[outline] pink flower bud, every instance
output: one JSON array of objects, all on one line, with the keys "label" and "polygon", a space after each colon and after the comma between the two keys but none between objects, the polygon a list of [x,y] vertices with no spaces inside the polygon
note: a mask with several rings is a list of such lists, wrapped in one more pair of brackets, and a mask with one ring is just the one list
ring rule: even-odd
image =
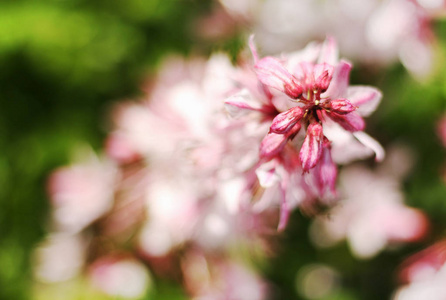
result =
[{"label": "pink flower bud", "polygon": [[274,118],[272,122],[272,124],[270,128],[272,132],[279,133],[283,134],[288,132],[296,123],[300,121],[304,114],[304,110],[300,107],[296,106],[286,111],[281,113]]},{"label": "pink flower bud", "polygon": [[334,68],[334,67],[328,64],[324,63],[322,64],[318,64],[314,66],[314,71],[313,69],[315,81],[315,88],[319,89],[321,92],[325,92],[328,88],[332,79]]},{"label": "pink flower bud", "polygon": [[365,122],[363,118],[357,113],[353,112],[343,115],[333,112],[327,114],[329,117],[340,125],[346,130],[351,132],[362,131],[365,127]]},{"label": "pink flower bud", "polygon": [[296,123],[296,124],[284,134],[280,134],[272,132],[268,133],[261,143],[260,148],[260,158],[271,158],[279,154],[285,146],[288,140],[289,139],[296,134],[297,134],[301,127],[300,123]]},{"label": "pink flower bud", "polygon": [[308,171],[312,168],[316,166],[321,157],[322,151],[323,132],[322,125],[316,122],[315,122],[308,125],[306,137],[302,146],[299,154],[302,165],[303,171]]},{"label": "pink flower bud", "polygon": [[319,190],[320,195],[324,195],[327,189],[334,194],[336,193],[336,188],[337,168],[332,159],[331,155],[331,151],[329,147],[324,145],[319,166],[315,175],[317,180],[317,186]]},{"label": "pink flower bud", "polygon": [[291,98],[296,99],[300,97],[302,95],[303,89],[296,81],[292,80],[291,83],[284,83],[283,89],[285,94],[286,94]]},{"label": "pink flower bud", "polygon": [[260,158],[270,158],[276,155],[282,150],[285,145],[287,141],[287,139],[286,135],[269,132],[262,141],[260,147]]},{"label": "pink flower bud", "polygon": [[333,100],[329,102],[329,109],[334,112],[342,115],[347,114],[357,109],[358,108],[351,103],[351,102],[346,99],[342,98],[334,100]]}]

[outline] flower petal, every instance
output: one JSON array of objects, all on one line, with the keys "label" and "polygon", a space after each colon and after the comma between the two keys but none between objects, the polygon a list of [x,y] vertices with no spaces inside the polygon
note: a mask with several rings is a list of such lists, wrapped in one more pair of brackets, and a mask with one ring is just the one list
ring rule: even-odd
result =
[{"label": "flower petal", "polygon": [[358,107],[357,112],[362,116],[369,116],[376,108],[379,104],[382,97],[382,93],[377,89],[372,87],[366,86],[353,86],[348,88],[347,93],[347,99],[354,105]]},{"label": "flower petal", "polygon": [[286,67],[294,76],[295,74],[296,68],[300,68],[300,64],[303,62],[308,62],[314,64],[317,60],[320,54],[321,45],[320,43],[312,42],[307,45],[304,49],[291,53],[286,56]]},{"label": "flower petal", "polygon": [[250,48],[254,61],[254,63],[257,63],[259,59],[257,49],[254,42],[254,34],[251,34],[249,38],[249,43],[248,41],[249,47]]},{"label": "flower petal", "polygon": [[322,152],[322,148],[323,134],[322,125],[318,123],[311,123],[307,129],[306,137],[300,151],[299,155],[302,165],[303,171],[307,171],[314,167],[317,164],[321,157]]},{"label": "flower petal", "polygon": [[360,131],[356,132],[353,133],[353,134],[357,140],[367,147],[371,149],[375,152],[375,160],[379,162],[381,162],[385,157],[385,151],[381,145],[374,139],[370,136],[364,132]]},{"label": "flower petal", "polygon": [[260,186],[264,188],[268,188],[273,186],[281,181],[281,178],[277,172],[275,163],[271,165],[271,162],[276,162],[273,160],[271,161],[263,164],[259,167],[257,168],[255,172],[259,181]]},{"label": "flower petal", "polygon": [[245,115],[254,111],[261,111],[261,107],[259,103],[256,103],[250,93],[247,89],[244,89],[225,100],[224,107],[231,117],[235,118],[239,118]]},{"label": "flower petal", "polygon": [[315,66],[312,62],[303,61],[298,64],[295,68],[293,74],[294,77],[303,85],[305,89],[311,88],[314,83],[313,78],[314,80],[314,75],[313,71]]},{"label": "flower petal", "polygon": [[318,63],[326,63],[332,65],[336,65],[338,62],[339,53],[336,41],[333,37],[327,37],[322,46],[320,55],[318,61]]},{"label": "flower petal", "polygon": [[304,110],[300,107],[297,106],[279,114],[273,119],[272,124],[270,128],[272,132],[283,134],[289,131],[296,123],[300,121],[304,114]]},{"label": "flower petal", "polygon": [[289,73],[279,60],[275,58],[271,57],[264,57],[256,63],[255,67],[258,78],[262,83],[273,88],[286,93],[290,97],[295,99],[299,97],[302,93],[302,88],[294,76]]},{"label": "flower petal", "polygon": [[347,88],[349,84],[349,78],[350,72],[352,68],[352,64],[346,61],[342,60],[338,65],[336,65],[330,85],[325,93],[324,92],[324,97],[328,97],[332,99],[340,98],[346,95],[347,91]]}]

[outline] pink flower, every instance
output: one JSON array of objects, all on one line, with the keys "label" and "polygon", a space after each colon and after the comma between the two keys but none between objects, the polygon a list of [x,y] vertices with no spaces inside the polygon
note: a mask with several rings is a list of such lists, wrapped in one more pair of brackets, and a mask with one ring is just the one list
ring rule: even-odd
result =
[{"label": "pink flower", "polygon": [[354,166],[345,168],[341,173],[342,197],[338,204],[329,211],[327,215],[319,216],[315,219],[310,231],[311,236],[316,245],[323,247],[331,246],[346,238],[354,255],[360,258],[371,258],[389,245],[418,241],[425,236],[429,227],[427,218],[420,210],[408,207],[404,204],[399,182],[400,178],[407,169],[401,171],[400,164],[405,165],[409,164],[401,158],[407,155],[404,151],[399,150],[389,155],[397,161],[387,161],[389,168],[383,166],[375,173],[370,171],[363,167]]},{"label": "pink flower", "polygon": [[[256,172],[262,187],[269,188],[279,184],[280,195],[286,198],[281,200],[281,219],[279,228],[283,228],[290,210],[297,205],[308,204],[318,197],[328,202],[332,200],[336,194],[335,190],[337,169],[331,153],[332,147],[345,153],[352,143],[360,144],[355,158],[369,155],[375,151],[379,160],[383,158],[383,150],[379,144],[363,132],[365,123],[362,117],[371,114],[380,102],[381,94],[376,88],[365,86],[349,86],[349,75],[352,65],[346,61],[338,61],[338,51],[335,41],[329,37],[323,44],[310,44],[301,51],[286,55],[280,59],[270,56],[259,59],[252,37],[249,44],[255,61],[255,70],[259,84],[250,83],[248,71],[244,73],[242,84],[247,88],[226,100],[226,106],[231,115],[238,118],[245,118],[247,123],[257,120],[260,124],[269,126],[268,132],[260,144],[259,156],[260,162]],[[349,143],[338,143],[335,139],[337,130],[350,137]],[[265,193],[260,206],[264,206],[269,200],[269,193]],[[305,175],[294,175],[303,172]],[[326,129],[330,135],[325,134]]]},{"label": "pink flower", "polygon": [[401,281],[405,283],[414,282],[414,281],[426,279],[440,270],[446,262],[446,241],[443,240],[435,243],[435,244],[413,255],[404,261],[400,269],[400,273],[399,273]]},{"label": "pink flower", "polygon": [[148,184],[146,197],[147,219],[145,223],[142,227],[139,234],[139,247],[147,255],[156,257],[165,256],[176,247],[190,239],[201,211],[199,210],[198,201],[200,194],[200,190],[189,185],[189,182],[178,177],[174,189],[172,186],[174,178],[162,179],[158,177]]},{"label": "pink flower", "polygon": [[48,283],[55,283],[65,281],[71,279],[81,273],[83,267],[85,263],[87,243],[86,239],[78,234],[62,233],[51,233],[38,246],[34,251],[34,255],[33,256],[35,265],[34,274],[38,280]]},{"label": "pink flower", "polygon": [[395,294],[393,299],[398,300],[427,299],[446,299],[446,286],[444,283],[446,279],[446,245],[445,241],[440,241],[426,249],[410,257],[405,261],[404,261],[399,274],[405,285],[399,287]]},{"label": "pink flower", "polygon": [[370,87],[348,87],[351,64],[345,61],[337,62],[336,55],[337,51],[335,42],[331,39],[327,39],[320,49],[316,59],[308,61],[293,61],[293,57],[286,59],[283,63],[274,57],[266,57],[259,60],[255,66],[259,80],[265,85],[284,93],[290,98],[287,104],[289,108],[275,117],[272,122],[269,133],[262,143],[260,152],[262,158],[270,159],[282,150],[287,140],[292,140],[301,128],[306,128],[306,136],[300,151],[300,157],[303,171],[307,172],[319,163],[324,148],[330,153],[330,142],[323,134],[323,123],[328,118],[340,125],[343,129],[352,132],[363,131],[365,123],[362,117],[371,113],[377,106],[381,98],[381,94],[377,89]]},{"label": "pink flower", "polygon": [[146,266],[139,261],[131,257],[118,256],[109,256],[98,259],[90,266],[89,274],[89,278],[93,286],[110,296],[128,299],[140,299],[145,295],[151,284],[150,275]]},{"label": "pink flower", "polygon": [[53,218],[58,228],[68,232],[78,232],[109,211],[113,203],[113,194],[117,176],[116,168],[109,162],[100,161],[94,155],[84,162],[57,169],[51,175],[48,182],[48,192],[52,202],[53,208]]}]

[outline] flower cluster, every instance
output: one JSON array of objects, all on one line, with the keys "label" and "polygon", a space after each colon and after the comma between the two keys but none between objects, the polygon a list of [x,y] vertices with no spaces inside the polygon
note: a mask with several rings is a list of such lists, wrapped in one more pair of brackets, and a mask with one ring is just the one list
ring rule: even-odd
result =
[{"label": "flower cluster", "polygon": [[[289,207],[316,199],[333,199],[336,194],[337,167],[332,157],[332,147],[340,161],[347,161],[376,152],[376,160],[382,160],[384,152],[378,143],[362,131],[365,127],[364,117],[373,112],[381,100],[381,92],[375,88],[367,86],[349,86],[349,76],[352,65],[348,61],[338,59],[337,43],[330,37],[322,44],[311,43],[301,51],[282,56],[281,59],[269,56],[260,59],[251,38],[251,49],[255,62],[254,68],[258,81],[254,91],[248,87],[226,100],[226,105],[232,115],[237,116],[248,114],[252,117],[246,120],[251,123],[253,114],[258,115],[256,119],[268,124],[268,132],[260,143],[259,158],[260,165],[256,170],[260,184],[266,189],[278,183],[282,196],[282,216],[279,228],[284,228],[289,212]],[[349,153],[349,149],[358,149]]]},{"label": "flower cluster", "polygon": [[[373,87],[348,85],[352,63],[338,58],[337,44],[333,38],[328,38],[322,43],[312,43],[302,50],[278,57],[268,56],[260,58],[251,38],[250,45],[255,64],[243,60],[239,66],[233,66],[226,55],[215,54],[207,61],[172,58],[164,64],[155,82],[145,86],[146,95],[138,101],[119,103],[113,110],[111,131],[106,140],[104,156],[84,155],[75,165],[56,170],[49,178],[48,190],[52,203],[51,234],[36,252],[36,277],[42,281],[55,282],[86,275],[90,286],[109,296],[140,299],[152,285],[152,276],[167,277],[179,281],[192,299],[266,299],[270,286],[256,274],[255,268],[234,249],[245,249],[254,257],[265,257],[273,250],[272,241],[279,230],[285,229],[291,211],[297,207],[311,213],[320,205],[334,204],[339,197],[337,189],[338,165],[374,155],[378,161],[384,158],[384,149],[365,132],[365,118],[375,110],[381,99],[381,92]],[[370,218],[379,219],[383,210],[387,217],[400,217],[395,229],[367,228],[367,234],[374,235],[381,243],[411,241],[424,234],[424,217],[416,211],[405,207],[399,198],[376,208],[378,213]],[[371,196],[354,190],[355,195],[367,202]],[[61,269],[58,262],[66,260],[69,255],[72,263]],[[408,227],[403,237],[396,234],[403,227]],[[362,185],[355,182],[346,185]]]},{"label": "flower cluster", "polygon": [[[88,278],[89,286],[105,295],[134,299],[140,299],[152,285],[152,275],[184,280],[185,289],[194,300],[209,297],[238,299],[266,299],[267,287],[248,263],[243,263],[231,254],[234,248],[243,247],[261,256],[266,255],[277,218],[274,208],[252,210],[249,204],[254,186],[258,147],[265,129],[228,119],[224,107],[224,100],[228,93],[235,89],[235,81],[238,71],[225,55],[215,55],[208,61],[196,59],[187,62],[176,57],[166,61],[155,83],[147,86],[146,99],[118,104],[112,112],[113,127],[105,143],[105,154],[101,158],[81,152],[73,166],[58,169],[49,177],[48,192],[53,204],[49,235],[35,252],[37,280],[45,282],[61,282],[83,276]],[[246,298],[245,289],[238,290],[240,285],[256,293]],[[180,260],[176,255],[180,252],[184,254]],[[66,260],[70,260],[71,264],[61,264]]]}]

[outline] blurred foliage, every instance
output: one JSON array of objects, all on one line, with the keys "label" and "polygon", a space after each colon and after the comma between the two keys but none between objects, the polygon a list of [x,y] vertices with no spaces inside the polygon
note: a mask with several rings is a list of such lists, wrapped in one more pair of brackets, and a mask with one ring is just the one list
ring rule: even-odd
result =
[{"label": "blurred foliage", "polygon": [[[240,37],[211,43],[199,39],[193,32],[194,20],[209,11],[211,4],[209,0],[74,0],[18,1],[10,0],[0,2],[0,157],[0,299],[30,299],[31,273],[29,253],[45,233],[45,218],[48,211],[48,200],[45,194],[45,182],[49,171],[67,162],[71,150],[80,143],[88,143],[97,149],[101,147],[104,130],[105,112],[110,103],[122,98],[136,96],[145,76],[155,70],[160,58],[172,52],[189,53],[223,49],[235,56],[245,42]],[[400,65],[383,72],[372,72],[359,79],[359,72],[354,71],[352,81],[380,86],[384,93],[382,105],[370,120],[368,131],[386,146],[397,140],[413,147],[417,156],[417,163],[405,184],[408,203],[427,211],[435,225],[432,237],[424,243],[384,253],[369,261],[359,262],[352,258],[345,244],[329,250],[317,250],[308,243],[308,219],[295,211],[292,221],[283,238],[278,255],[264,267],[264,272],[271,281],[276,299],[301,299],[295,288],[296,271],[303,266],[317,261],[331,266],[342,273],[344,288],[328,299],[386,299],[394,288],[393,272],[403,257],[429,244],[430,240],[445,234],[446,222],[446,188],[440,177],[441,162],[445,163],[445,150],[436,135],[436,122],[446,110],[446,22],[439,22],[436,27],[439,39],[438,70],[428,82],[420,83],[411,78]],[[152,292],[154,299],[185,299],[183,292],[175,284],[160,282]],[[67,287],[86,294],[76,283]],[[79,300],[90,296],[78,294]]]}]

